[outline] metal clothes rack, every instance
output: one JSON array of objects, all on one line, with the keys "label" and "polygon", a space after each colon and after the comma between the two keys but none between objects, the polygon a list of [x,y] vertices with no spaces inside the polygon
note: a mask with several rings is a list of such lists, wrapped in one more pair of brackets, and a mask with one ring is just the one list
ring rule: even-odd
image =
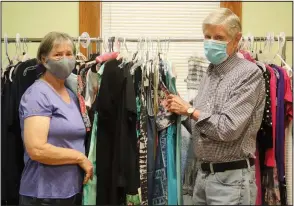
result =
[{"label": "metal clothes rack", "polygon": [[[118,37],[117,40],[121,42],[138,42],[147,40],[148,41],[159,42],[157,41],[164,42],[175,42],[179,43],[183,42],[187,43],[191,42],[202,42],[205,40],[202,38],[166,38],[162,39],[158,38],[157,39],[153,38],[154,39],[146,38],[148,39],[140,38],[126,38]],[[99,38],[86,38],[72,37],[73,41],[78,42],[78,41],[83,42],[90,42],[89,46],[87,49],[88,57],[92,49],[92,44],[90,43],[96,43],[96,51],[100,50],[99,49],[99,44],[106,41],[102,39],[104,38],[97,37]],[[20,42],[31,43],[38,43],[42,41],[42,38],[19,38]],[[261,42],[261,41],[265,41],[268,39],[265,37],[254,37],[254,41]],[[286,43],[283,47],[282,56],[285,61],[286,58]],[[7,42],[10,43],[16,42],[16,38],[7,38]],[[285,39],[286,42],[289,41],[293,41],[293,37],[291,36],[286,36]],[[108,43],[113,42],[114,42],[115,38],[116,37],[111,37],[109,38],[108,39]],[[274,42],[280,40],[276,37],[274,37]],[[4,42],[4,38],[1,38],[1,42]]]},{"label": "metal clothes rack", "polygon": [[[149,39],[149,38],[146,40],[151,41],[160,41],[179,42],[203,42],[204,40],[205,39],[199,38],[174,38],[156,39]],[[119,41],[134,42],[144,41],[146,39],[142,38],[143,39],[135,38],[126,38],[126,39],[119,37]],[[103,42],[103,38],[90,38],[88,39],[84,38],[80,38],[80,41],[85,41],[89,40],[91,42]],[[24,38],[25,42],[30,42],[37,43],[42,41],[42,38]],[[267,40],[266,37],[254,37],[254,41],[265,41]],[[16,42],[16,38],[7,38],[8,43]],[[288,36],[284,39],[287,41],[293,41],[293,37],[289,36]],[[276,36],[273,40],[278,41],[278,39]],[[74,41],[78,41],[78,38],[73,38]],[[108,41],[109,41],[114,37],[110,37],[109,39],[108,37]],[[4,38],[1,38],[1,41],[4,42]],[[23,41],[23,38],[20,38],[21,42]]]}]

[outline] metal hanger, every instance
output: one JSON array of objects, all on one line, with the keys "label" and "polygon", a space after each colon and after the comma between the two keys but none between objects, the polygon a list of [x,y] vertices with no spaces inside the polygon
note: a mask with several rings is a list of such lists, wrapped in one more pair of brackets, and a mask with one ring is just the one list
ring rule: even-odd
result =
[{"label": "metal hanger", "polygon": [[262,54],[261,43],[263,39],[262,36],[259,40],[259,54]]},{"label": "metal hanger", "polygon": [[107,39],[105,35],[102,41],[102,45],[105,53],[106,53],[108,48],[107,49],[107,44],[106,39]]},{"label": "metal hanger", "polygon": [[4,59],[3,63],[2,61],[2,66],[5,62],[5,60],[8,61],[8,66],[12,64],[12,60],[11,62],[8,52],[8,38],[7,34],[4,34],[4,39],[5,49],[6,59]]},{"label": "metal hanger", "polygon": [[101,42],[99,41],[99,37],[97,38],[98,40],[96,42],[96,53],[97,53],[101,54],[100,50],[101,46]]}]

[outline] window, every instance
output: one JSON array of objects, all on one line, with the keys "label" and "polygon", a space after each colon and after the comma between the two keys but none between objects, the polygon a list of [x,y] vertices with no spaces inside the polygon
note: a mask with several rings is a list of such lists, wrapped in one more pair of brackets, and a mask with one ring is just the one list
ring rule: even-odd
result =
[{"label": "window", "polygon": [[[210,12],[220,7],[220,2],[127,2],[102,2],[102,37],[116,36],[130,38],[137,38],[144,37],[157,39],[172,38],[190,39],[193,38],[203,38],[202,27],[202,21]],[[187,94],[186,82],[184,80],[186,79],[188,72],[188,58],[193,55],[204,56],[202,42],[174,42],[176,43],[171,42],[169,45],[168,59],[174,64],[175,64],[177,76],[177,88],[181,96],[185,97]],[[136,43],[127,42],[128,49],[136,50]]]}]

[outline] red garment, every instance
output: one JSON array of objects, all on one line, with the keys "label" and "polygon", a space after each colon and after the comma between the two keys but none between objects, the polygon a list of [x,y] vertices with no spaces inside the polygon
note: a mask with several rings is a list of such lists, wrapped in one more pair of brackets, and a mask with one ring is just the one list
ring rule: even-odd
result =
[{"label": "red garment", "polygon": [[271,76],[270,81],[270,89],[271,107],[272,118],[273,140],[273,148],[268,148],[265,154],[265,165],[269,167],[274,167],[276,166],[275,149],[276,130],[276,107],[277,105],[276,100],[277,96],[276,91],[277,80],[273,69],[270,66],[266,65],[266,67],[270,72]]}]

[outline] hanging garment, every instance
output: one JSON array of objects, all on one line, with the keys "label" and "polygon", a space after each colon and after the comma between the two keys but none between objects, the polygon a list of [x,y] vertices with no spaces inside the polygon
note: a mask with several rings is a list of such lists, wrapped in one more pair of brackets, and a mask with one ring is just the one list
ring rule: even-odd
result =
[{"label": "hanging garment", "polygon": [[[175,205],[178,203],[177,198],[177,185],[176,164],[176,139],[177,135],[176,130],[176,123],[173,123],[167,127],[166,153],[167,159],[166,163],[167,177],[167,183],[168,189],[167,187],[168,201],[168,205]],[[170,94],[168,90],[163,83],[162,81],[159,86],[162,92],[166,94],[165,98]]]},{"label": "hanging garment", "polygon": [[173,124],[167,128],[167,173],[168,182],[167,180],[168,192],[167,190],[168,198],[168,205],[176,205],[178,204],[177,197],[177,184],[176,165],[176,136],[177,134],[176,129],[177,129],[175,124]]},{"label": "hanging garment", "polygon": [[276,159],[274,153],[275,149],[276,131],[276,105],[277,105],[276,101],[277,95],[276,91],[277,85],[277,78],[276,78],[274,70],[270,66],[266,65],[266,69],[270,72],[270,93],[271,105],[272,123],[272,128],[273,144],[272,148],[267,149],[265,155],[265,165],[269,167],[275,167],[276,165]]},{"label": "hanging garment", "polygon": [[281,198],[281,203],[282,205],[286,205],[286,191],[285,170],[285,119],[285,106],[284,102],[285,88],[284,84],[285,84],[283,69],[275,65],[271,65],[273,68],[277,70],[279,78],[278,82],[277,91],[277,114],[276,118],[277,118],[276,140],[276,149],[275,151],[277,167],[279,183]]},{"label": "hanging garment", "polygon": [[284,98],[285,102],[285,108],[286,114],[285,112],[286,118],[285,125],[288,125],[285,132],[285,173],[286,179],[287,199],[287,205],[292,205],[292,191],[293,193],[292,178],[293,173],[292,168],[292,140],[293,136],[292,129],[293,123],[292,125],[293,113],[293,94],[291,90],[291,80],[286,71],[286,70],[282,69],[282,70],[284,74],[285,84],[284,83],[285,89],[285,94]]},{"label": "hanging garment", "polygon": [[85,205],[96,205],[96,196],[97,180],[96,169],[97,167],[96,156],[97,136],[98,114],[97,111],[94,115],[94,120],[92,129],[91,134],[91,140],[89,152],[88,157],[89,161],[92,163],[93,167],[93,178],[89,180],[87,184],[84,185],[83,189],[83,193],[82,204]]},{"label": "hanging garment", "polygon": [[[277,90],[276,92],[277,86],[277,78],[275,72],[272,67],[266,65],[266,69],[270,72],[270,97],[272,120],[272,143],[268,143],[265,145],[272,145],[272,147],[266,148],[259,147],[260,155],[264,154],[263,160],[261,158],[261,162],[262,170],[262,188],[263,204],[276,205],[281,205],[281,197],[279,187],[279,183],[277,174],[276,161],[275,153],[274,153],[276,145],[275,143],[276,135],[276,107],[277,103],[276,98]],[[262,153],[260,153],[264,150],[266,150]]]},{"label": "hanging garment", "polygon": [[[176,200],[174,197],[175,202],[177,200],[177,202],[175,203],[172,202],[171,204],[175,204],[181,205],[183,204],[182,187],[182,138],[182,134],[181,130],[182,126],[181,121],[181,116],[179,115],[177,116],[176,125],[176,132],[175,141],[176,147],[175,145],[176,169],[176,186],[174,189],[176,188],[177,198]],[[176,89],[176,79],[174,75],[172,70],[172,66],[171,62],[167,62],[166,66],[167,68],[166,77],[168,90],[173,94],[179,95]]]},{"label": "hanging garment", "polygon": [[147,167],[148,176],[147,178],[148,186],[148,205],[153,205],[153,191],[154,187],[155,171],[155,164],[156,150],[158,143],[158,134],[156,126],[154,111],[154,107],[153,106],[154,101],[153,78],[149,78],[154,75],[154,74],[150,72],[150,73],[146,91],[147,99],[147,111],[148,115],[147,126]]},{"label": "hanging garment", "polygon": [[141,205],[148,205],[148,193],[147,172],[147,106],[145,89],[144,85],[144,81],[146,81],[146,69],[145,71],[144,69],[145,73],[143,73],[142,77],[139,95],[140,107],[140,112],[139,131],[140,129],[139,136],[139,159],[140,175],[140,179],[141,199]]},{"label": "hanging garment", "polygon": [[[91,108],[92,105],[95,100],[96,96],[98,92],[98,74],[93,72],[90,69],[87,74],[86,81],[87,86],[86,84],[85,101],[85,105],[89,108]],[[98,69],[101,67],[98,65],[96,67]]]},{"label": "hanging garment", "polygon": [[136,125],[137,116],[136,115],[136,101],[133,81],[129,71],[131,63],[122,68],[119,68],[120,62],[115,59],[105,63],[103,75],[97,101],[98,121],[96,156],[97,166],[97,191],[96,204],[126,204],[126,199],[135,199],[128,197],[138,195],[138,190],[140,186],[139,161],[137,144]]},{"label": "hanging garment", "polygon": [[[27,88],[31,86],[40,75],[40,71],[36,69],[37,61],[36,59],[31,59],[15,65],[12,75],[6,74],[7,81],[5,81],[4,88],[1,88],[2,93],[1,116],[1,150],[2,154],[1,159],[2,162],[1,167],[1,200],[8,204],[18,204],[19,200],[19,191],[21,175],[24,167],[23,157],[24,153],[23,143],[21,137],[21,133],[19,117],[19,106],[21,98]],[[12,77],[12,82],[9,81],[9,76]]]},{"label": "hanging garment", "polygon": [[293,123],[291,120],[286,130],[285,145],[285,158],[286,168],[285,166],[286,180],[287,198],[287,205],[293,205],[293,199],[292,201],[293,191],[293,181],[292,183],[293,175],[293,168],[292,166],[293,162],[292,158],[293,158],[292,150],[293,146],[293,128]]},{"label": "hanging garment", "polygon": [[257,134],[256,153],[255,165],[256,175],[256,183],[258,190],[257,189],[257,194],[256,205],[262,205],[262,196],[261,173],[265,168],[264,161],[265,163],[265,154],[266,150],[273,147],[272,128],[271,102],[270,93],[270,72],[264,67],[266,66],[259,62],[256,62],[259,67],[263,73],[263,77],[265,81],[265,86],[266,98],[264,111],[263,115],[263,119],[259,130]]},{"label": "hanging garment", "polygon": [[81,111],[84,123],[86,127],[87,132],[89,132],[91,127],[91,123],[89,118],[85,103],[85,100],[83,95],[85,87],[85,81],[83,81],[84,79],[81,74],[77,76],[78,83],[77,94],[79,102],[80,107],[80,111]]},{"label": "hanging garment", "polygon": [[190,57],[188,60],[188,75],[186,80],[187,84],[188,95],[191,96],[192,99],[196,97],[197,96],[199,87],[202,79],[206,74],[207,69],[209,65],[209,63],[205,58],[194,56],[195,57]]},{"label": "hanging garment", "polygon": [[167,205],[168,202],[167,197],[167,171],[166,167],[167,163],[166,156],[166,147],[167,133],[167,129],[164,129],[159,132],[158,137],[158,144],[156,150],[156,151],[155,174],[153,184],[153,192],[152,205]]},{"label": "hanging garment", "polygon": [[277,111],[276,122],[278,123],[276,127],[276,148],[275,152],[277,165],[279,180],[280,182],[284,182],[284,178],[285,174],[284,167],[285,166],[284,161],[284,143],[285,131],[284,120],[285,116],[284,109],[284,89],[285,91],[284,84],[284,75],[281,69],[278,67],[274,65],[270,65],[271,67],[276,69],[279,73],[279,78],[277,86]]}]

